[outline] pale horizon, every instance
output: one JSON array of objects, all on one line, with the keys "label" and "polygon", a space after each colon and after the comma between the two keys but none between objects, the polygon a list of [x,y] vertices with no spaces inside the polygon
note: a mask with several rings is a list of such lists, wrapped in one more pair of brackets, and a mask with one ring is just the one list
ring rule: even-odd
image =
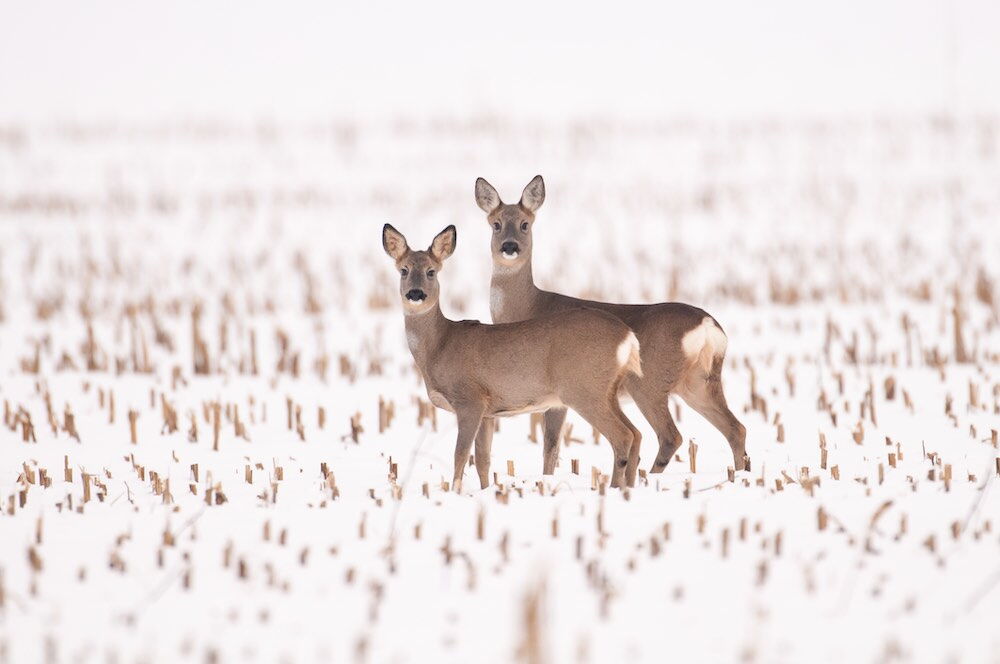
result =
[{"label": "pale horizon", "polygon": [[991,113],[1000,110],[1000,88],[993,79],[1000,69],[999,4],[969,0],[909,3],[892,0],[806,8],[785,0],[752,7],[728,1],[696,5],[627,3],[607,13],[568,4],[537,7],[524,2],[470,12],[462,3],[444,0],[427,5],[392,7],[353,2],[330,7],[318,3],[213,5],[185,2],[149,7],[114,0],[85,5],[49,1],[8,5],[0,25],[0,118],[11,120],[78,119],[158,119],[181,115],[231,118],[353,116],[480,114],[533,117],[662,115],[733,118],[757,116],[828,116],[938,112]]}]

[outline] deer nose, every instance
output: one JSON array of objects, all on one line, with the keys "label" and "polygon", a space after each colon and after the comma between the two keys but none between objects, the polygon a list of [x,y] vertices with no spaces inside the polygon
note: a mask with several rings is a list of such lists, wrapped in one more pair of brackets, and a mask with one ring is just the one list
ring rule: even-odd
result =
[{"label": "deer nose", "polygon": [[422,301],[427,297],[426,293],[420,289],[412,289],[407,292],[405,296],[408,300],[417,302]]},{"label": "deer nose", "polygon": [[516,255],[519,251],[519,246],[516,242],[510,241],[506,241],[501,246],[501,252],[508,255]]}]

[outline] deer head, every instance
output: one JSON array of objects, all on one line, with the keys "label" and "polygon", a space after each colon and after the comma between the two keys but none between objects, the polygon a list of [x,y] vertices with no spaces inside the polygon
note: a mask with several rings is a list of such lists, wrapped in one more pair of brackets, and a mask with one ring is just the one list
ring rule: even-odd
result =
[{"label": "deer head", "polygon": [[437,275],[441,268],[444,260],[452,254],[456,246],[457,232],[454,225],[450,225],[436,236],[427,250],[421,251],[414,251],[410,249],[404,236],[388,223],[383,226],[382,239],[384,250],[394,261],[400,276],[399,290],[404,309],[406,315],[425,313],[437,305],[440,293]]},{"label": "deer head", "polygon": [[487,220],[493,232],[491,243],[491,253],[495,264],[514,271],[531,260],[532,237],[531,233],[536,211],[544,203],[545,193],[544,181],[538,174],[525,186],[518,204],[503,204],[495,188],[482,178],[477,179],[475,187],[475,196],[477,204],[487,215]]}]

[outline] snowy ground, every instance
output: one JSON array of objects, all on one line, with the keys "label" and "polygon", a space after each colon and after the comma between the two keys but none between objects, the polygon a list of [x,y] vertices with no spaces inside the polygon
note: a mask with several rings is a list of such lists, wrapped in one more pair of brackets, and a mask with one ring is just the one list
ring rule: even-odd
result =
[{"label": "snowy ground", "polygon": [[[0,126],[0,399],[0,662],[59,661],[668,661],[998,661],[1000,604],[1000,328],[1000,120],[910,117],[804,122],[589,121],[535,124],[486,118],[371,121]],[[502,420],[493,448],[494,487],[479,492],[469,467],[464,496],[447,492],[456,425],[448,412],[420,420],[424,394],[405,346],[393,272],[378,239],[386,220],[421,244],[450,222],[458,225],[458,251],[442,274],[445,314],[488,320],[489,233],[472,196],[474,177],[484,175],[510,200],[537,171],[546,176],[548,196],[535,227],[535,278],[564,292],[623,301],[685,300],[710,310],[730,335],[724,387],[746,429],[754,471],[727,478],[730,453],[722,437],[684,404],[671,402],[686,442],[664,474],[646,476],[629,492],[594,488],[610,469],[611,450],[574,414],[555,477],[541,477],[541,446],[529,439],[529,417]],[[644,434],[642,468],[649,468],[657,448],[650,428],[630,404],[626,411]]]}]

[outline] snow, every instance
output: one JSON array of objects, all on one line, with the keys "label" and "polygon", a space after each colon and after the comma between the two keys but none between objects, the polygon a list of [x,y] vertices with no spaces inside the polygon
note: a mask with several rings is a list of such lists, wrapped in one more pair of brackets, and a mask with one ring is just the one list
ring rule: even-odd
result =
[{"label": "snow", "polygon": [[[0,661],[119,661],[662,661],[674,657],[697,661],[989,661],[996,658],[1000,529],[996,431],[1000,426],[997,291],[1000,132],[996,118],[901,115],[869,119],[723,122],[602,120],[532,122],[449,116],[301,121],[46,122],[5,125],[0,147],[0,395],[10,410],[0,443]],[[704,307],[729,337],[723,381],[730,406],[745,425],[752,471],[727,476],[732,457],[723,437],[681,401],[669,400],[685,441],[664,474],[647,476],[627,492],[594,488],[594,472],[610,474],[612,453],[573,412],[555,476],[541,476],[541,444],[530,441],[528,415],[502,420],[493,444],[494,486],[482,492],[468,467],[462,495],[449,492],[456,427],[451,413],[430,410],[407,348],[395,271],[380,244],[381,225],[389,220],[419,247],[451,222],[458,228],[458,249],[439,274],[446,316],[489,320],[490,232],[472,196],[475,177],[484,175],[508,198],[540,171],[548,196],[533,227],[534,273],[540,285],[580,296],[626,301],[682,300]],[[649,469],[657,449],[654,433],[630,403],[624,409],[643,434],[642,468]],[[967,362],[957,363],[953,312],[957,291]],[[61,429],[69,406],[80,440],[49,426],[45,396]],[[92,325],[98,369],[87,371],[88,322]],[[23,443],[19,409],[30,415],[36,440]],[[177,413],[177,431],[167,430],[162,399]],[[220,404],[218,449],[213,445],[212,403]],[[154,490],[153,473],[170,484],[168,498]],[[380,433],[380,401],[395,413]],[[191,316],[197,302],[201,361]],[[136,413],[136,443],[131,442],[128,412]]]}]

